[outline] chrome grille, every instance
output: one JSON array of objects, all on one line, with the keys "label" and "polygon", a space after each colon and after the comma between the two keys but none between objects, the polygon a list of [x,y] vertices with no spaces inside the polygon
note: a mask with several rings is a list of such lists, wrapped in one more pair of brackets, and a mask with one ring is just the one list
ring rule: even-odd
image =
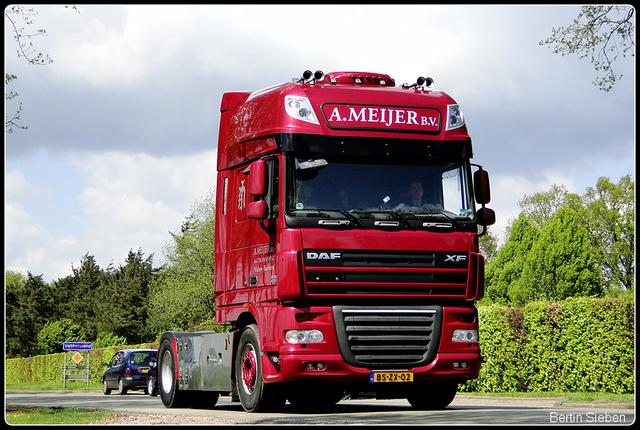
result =
[{"label": "chrome grille", "polygon": [[335,306],[334,315],[340,348],[345,361],[354,366],[375,369],[384,369],[409,368],[427,365],[435,356],[439,341],[441,321],[441,308],[437,306],[421,307],[406,307],[392,308],[370,307]]}]

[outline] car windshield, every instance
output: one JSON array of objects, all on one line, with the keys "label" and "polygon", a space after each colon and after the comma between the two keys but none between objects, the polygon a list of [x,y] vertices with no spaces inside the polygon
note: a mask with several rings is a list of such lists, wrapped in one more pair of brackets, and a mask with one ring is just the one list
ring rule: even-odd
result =
[{"label": "car windshield", "polygon": [[133,364],[142,364],[147,365],[150,361],[155,360],[156,354],[156,352],[135,352],[131,354],[130,358],[130,362]]},{"label": "car windshield", "polygon": [[352,218],[362,219],[385,212],[404,219],[442,219],[446,221],[465,221],[473,219],[475,208],[469,192],[468,165],[464,163],[448,163],[425,165],[389,165],[345,163],[320,159],[311,160],[296,158],[294,163],[289,163],[291,172],[288,176],[287,214],[296,217],[331,217],[334,212]]}]

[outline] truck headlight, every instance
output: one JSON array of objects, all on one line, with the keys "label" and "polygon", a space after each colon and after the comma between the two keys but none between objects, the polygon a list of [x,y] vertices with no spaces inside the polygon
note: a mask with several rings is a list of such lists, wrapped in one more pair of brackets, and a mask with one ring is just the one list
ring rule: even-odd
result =
[{"label": "truck headlight", "polygon": [[459,128],[465,125],[464,116],[461,109],[457,104],[447,106],[446,129],[447,131]]},{"label": "truck headlight", "polygon": [[302,343],[315,343],[324,342],[324,337],[321,331],[313,329],[314,330],[290,330],[285,332],[285,342],[295,344]]},{"label": "truck headlight", "polygon": [[300,96],[287,95],[285,98],[285,109],[288,115],[294,118],[314,124],[319,125],[319,123],[315,115],[308,98]]},{"label": "truck headlight", "polygon": [[451,342],[478,342],[479,339],[477,330],[455,329],[452,335]]}]

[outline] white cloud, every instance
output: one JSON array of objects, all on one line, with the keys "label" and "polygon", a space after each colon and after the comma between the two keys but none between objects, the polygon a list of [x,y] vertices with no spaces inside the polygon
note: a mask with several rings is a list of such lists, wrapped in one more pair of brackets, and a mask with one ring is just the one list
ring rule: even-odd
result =
[{"label": "white cloud", "polygon": [[534,181],[527,179],[523,176],[491,175],[491,202],[486,206],[493,209],[496,213],[496,224],[491,227],[492,234],[499,238],[500,244],[504,244],[506,229],[513,219],[517,218],[521,211],[518,205],[518,201],[522,199],[525,195],[531,195],[539,192],[548,191],[552,185],[564,185],[569,192],[582,192],[575,190],[572,177],[567,177],[552,171],[544,171],[538,177],[539,179]]},{"label": "white cloud", "polygon": [[172,157],[156,157],[146,154],[128,154],[112,152],[96,155],[77,157],[74,164],[87,175],[88,187],[78,196],[82,206],[82,241],[90,246],[90,250],[99,262],[108,258],[122,261],[129,250],[141,248],[146,255],[154,253],[156,263],[161,259],[161,247],[171,239],[168,232],[177,230],[195,201],[202,198],[209,189],[215,188],[216,175],[216,151],[212,150],[196,156]]},{"label": "white cloud", "polygon": [[145,154],[130,154],[111,152],[102,154],[76,155],[71,164],[86,176],[87,184],[78,197],[82,211],[60,222],[76,224],[75,234],[59,237],[36,222],[25,208],[30,199],[39,199],[43,192],[29,183],[19,171],[5,175],[6,188],[5,219],[5,269],[44,275],[46,282],[70,275],[72,262],[76,267],[82,256],[88,253],[94,256],[101,267],[106,268],[112,261],[115,266],[123,264],[129,250],[141,248],[145,255],[155,254],[154,263],[160,264],[162,247],[170,240],[169,232],[178,230],[196,200],[202,199],[209,189],[214,189],[216,178],[216,149],[193,156],[171,157],[156,157]]},{"label": "white cloud", "polygon": [[30,272],[36,275],[42,274],[46,276],[55,277],[70,271],[70,260],[65,261],[59,257],[69,254],[77,249],[75,240],[71,237],[56,239],[38,223],[33,218],[25,208],[25,204],[32,198],[37,198],[47,193],[26,181],[21,172],[16,171],[5,174],[5,268],[24,273]]}]

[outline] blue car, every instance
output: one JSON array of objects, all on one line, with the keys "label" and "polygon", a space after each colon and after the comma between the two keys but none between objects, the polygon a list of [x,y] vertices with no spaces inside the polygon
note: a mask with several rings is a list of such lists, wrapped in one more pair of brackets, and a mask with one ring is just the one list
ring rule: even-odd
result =
[{"label": "blue car", "polygon": [[117,390],[118,394],[122,395],[126,394],[128,390],[143,390],[147,393],[148,380],[147,376],[151,369],[151,365],[156,362],[157,351],[150,349],[125,349],[117,352],[108,363],[103,363],[107,368],[104,373],[102,382],[103,386],[103,393],[108,396],[112,390]]}]

